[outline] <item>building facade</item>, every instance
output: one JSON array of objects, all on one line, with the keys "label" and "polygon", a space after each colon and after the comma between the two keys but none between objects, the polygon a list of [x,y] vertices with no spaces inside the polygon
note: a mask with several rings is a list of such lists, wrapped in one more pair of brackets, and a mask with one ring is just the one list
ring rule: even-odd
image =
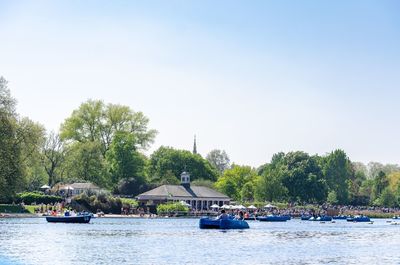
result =
[{"label": "building facade", "polygon": [[141,206],[155,206],[159,204],[170,202],[179,202],[183,201],[190,205],[192,209],[197,210],[209,210],[211,205],[216,204],[220,206],[230,203],[231,199],[227,196],[219,192],[207,187],[201,186],[194,186],[190,185],[190,175],[186,172],[181,173],[181,185],[163,185],[151,190],[136,196],[136,198]]}]

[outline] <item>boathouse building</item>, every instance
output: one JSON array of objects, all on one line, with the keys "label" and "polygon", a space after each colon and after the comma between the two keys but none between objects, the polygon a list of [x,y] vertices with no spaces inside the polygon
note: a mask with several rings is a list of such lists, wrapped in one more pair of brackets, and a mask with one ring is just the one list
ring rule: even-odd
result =
[{"label": "boathouse building", "polygon": [[182,202],[182,201],[191,206],[192,209],[201,210],[209,210],[211,205],[216,204],[220,206],[224,204],[229,204],[231,199],[227,196],[208,187],[200,186],[194,186],[190,185],[190,175],[186,172],[181,173],[181,185],[163,185],[151,190],[141,194],[136,197],[140,205],[155,206],[162,203],[171,202]]}]

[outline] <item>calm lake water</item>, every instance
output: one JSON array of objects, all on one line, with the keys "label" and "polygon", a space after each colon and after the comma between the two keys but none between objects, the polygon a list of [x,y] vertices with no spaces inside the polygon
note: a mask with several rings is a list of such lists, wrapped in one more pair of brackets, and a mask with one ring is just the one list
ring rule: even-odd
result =
[{"label": "calm lake water", "polygon": [[47,223],[44,218],[31,218],[29,219],[0,219],[0,264],[201,264],[365,264],[400,264],[400,225],[392,225],[384,220],[375,220],[374,224],[360,223],[350,223],[340,220],[335,223],[324,223],[293,220],[283,223],[272,223],[249,221],[250,229],[241,231],[199,230],[198,219],[119,219],[103,218],[93,219],[90,224],[67,224]]}]

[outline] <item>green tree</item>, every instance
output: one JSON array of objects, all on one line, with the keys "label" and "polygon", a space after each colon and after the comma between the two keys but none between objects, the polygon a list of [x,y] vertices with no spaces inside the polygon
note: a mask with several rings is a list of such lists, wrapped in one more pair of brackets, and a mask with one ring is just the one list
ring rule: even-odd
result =
[{"label": "green tree", "polygon": [[2,77],[0,77],[0,201],[5,202],[11,200],[15,193],[20,190],[23,182],[23,178],[21,162],[21,143],[18,138],[18,129],[17,116],[15,111],[16,103],[15,99],[11,95],[7,81]]},{"label": "green tree", "polygon": [[255,194],[257,201],[277,201],[286,200],[288,192],[287,188],[283,184],[282,180],[283,178],[283,174],[286,168],[285,163],[285,153],[278,153],[273,155],[270,163],[267,163],[258,168],[258,171],[261,176],[256,184]]},{"label": "green tree", "polygon": [[344,151],[340,150],[335,150],[323,159],[323,170],[324,174],[328,187],[329,191],[335,191],[337,197],[338,203],[343,204],[348,203],[349,197],[348,182],[353,178],[353,174],[352,165],[349,159]]},{"label": "green tree", "polygon": [[384,189],[386,189],[389,185],[389,181],[386,176],[386,174],[382,171],[380,171],[373,181],[373,197],[374,199],[379,198]]},{"label": "green tree", "polygon": [[66,149],[58,134],[51,132],[47,137],[43,145],[42,150],[41,161],[42,159],[42,164],[48,176],[48,185],[52,186],[60,180],[62,175],[62,163],[64,162],[66,154]]},{"label": "green tree", "polygon": [[68,154],[66,158],[64,166],[66,174],[62,176],[60,180],[66,182],[83,181],[87,181],[92,182],[102,187],[111,187],[111,182],[108,173],[106,169],[106,162],[102,155],[101,144],[97,142],[87,142],[85,143],[76,143],[69,145],[67,150]]},{"label": "green tree", "polygon": [[255,193],[255,181],[250,181],[246,183],[245,183],[242,188],[240,192],[240,196],[242,201],[248,201],[246,202],[253,201],[254,201]]},{"label": "green tree", "polygon": [[298,152],[290,152],[284,156],[284,166],[282,169],[282,182],[288,191],[288,196],[291,201],[310,202],[325,202],[327,195],[327,188],[325,180],[323,177],[322,171],[318,163],[318,157],[314,156],[310,156],[304,152],[296,151]]},{"label": "green tree", "polygon": [[398,204],[396,197],[392,191],[391,191],[389,187],[386,187],[382,192],[380,196],[379,200],[382,206],[389,207],[396,207]]},{"label": "green tree", "polygon": [[[222,176],[220,176],[215,184],[216,188],[233,199],[236,200],[245,200],[250,199],[247,197],[254,197],[254,186],[258,176],[255,170],[248,166],[232,165],[231,169],[225,170]],[[243,188],[247,183],[251,183],[244,189],[246,190],[241,194]],[[248,193],[251,187],[253,195],[250,196]],[[244,197],[241,196],[244,195]]]},{"label": "green tree", "polygon": [[149,168],[149,173],[151,182],[156,183],[162,182],[165,177],[172,173],[180,181],[180,174],[184,171],[188,171],[191,175],[191,180],[201,179],[215,181],[217,178],[217,172],[210,164],[207,160],[203,159],[200,155],[196,154],[192,154],[191,152],[184,150],[179,150],[168,147],[162,146],[154,152],[150,157]]},{"label": "green tree", "polygon": [[333,189],[332,191],[329,191],[328,194],[327,198],[327,202],[333,205],[337,204],[338,202],[336,193]]},{"label": "green tree", "polygon": [[230,160],[227,154],[224,150],[220,150],[216,149],[211,151],[207,154],[206,158],[214,168],[216,168],[221,175],[225,170],[229,168],[230,164]]},{"label": "green tree", "polygon": [[137,195],[145,183],[145,165],[146,161],[144,155],[138,152],[136,146],[136,140],[132,134],[124,132],[117,132],[114,137],[109,149],[106,154],[106,156],[110,169],[112,183],[117,183],[121,180],[128,181],[135,184],[130,185],[132,189],[129,194]]},{"label": "green tree", "polygon": [[133,134],[135,138],[135,143],[138,148],[146,149],[152,143],[157,132],[148,128],[149,119],[141,112],[135,112],[126,106],[111,104],[105,105],[102,101],[96,100],[89,100],[86,102],[82,103],[78,109],[74,110],[72,114],[61,126],[61,131],[60,135],[63,140],[70,140],[83,143],[88,142],[96,142],[100,143],[103,156],[105,155],[109,148],[116,132],[125,132]]}]

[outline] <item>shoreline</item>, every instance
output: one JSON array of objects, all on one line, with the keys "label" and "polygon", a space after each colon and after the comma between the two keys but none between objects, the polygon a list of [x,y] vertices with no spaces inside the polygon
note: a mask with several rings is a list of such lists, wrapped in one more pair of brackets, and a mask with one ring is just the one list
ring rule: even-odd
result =
[{"label": "shoreline", "polygon": [[[100,217],[95,217],[95,219],[103,219],[101,218],[110,219],[114,218],[123,219],[198,219],[203,216],[171,216],[173,217],[165,216],[155,216],[157,215],[151,216],[147,215],[143,216],[137,215],[131,215],[111,214],[106,214]],[[0,219],[17,218],[44,218],[47,217],[40,214],[20,213],[0,213]],[[391,219],[395,216],[400,216],[400,214],[383,214],[387,216],[382,216],[382,213],[375,213],[371,212],[365,213],[358,212],[356,213],[345,213],[345,215],[352,216],[363,214],[363,215],[368,216],[373,219]],[[298,219],[301,217],[296,216],[292,216],[293,219]]]}]

